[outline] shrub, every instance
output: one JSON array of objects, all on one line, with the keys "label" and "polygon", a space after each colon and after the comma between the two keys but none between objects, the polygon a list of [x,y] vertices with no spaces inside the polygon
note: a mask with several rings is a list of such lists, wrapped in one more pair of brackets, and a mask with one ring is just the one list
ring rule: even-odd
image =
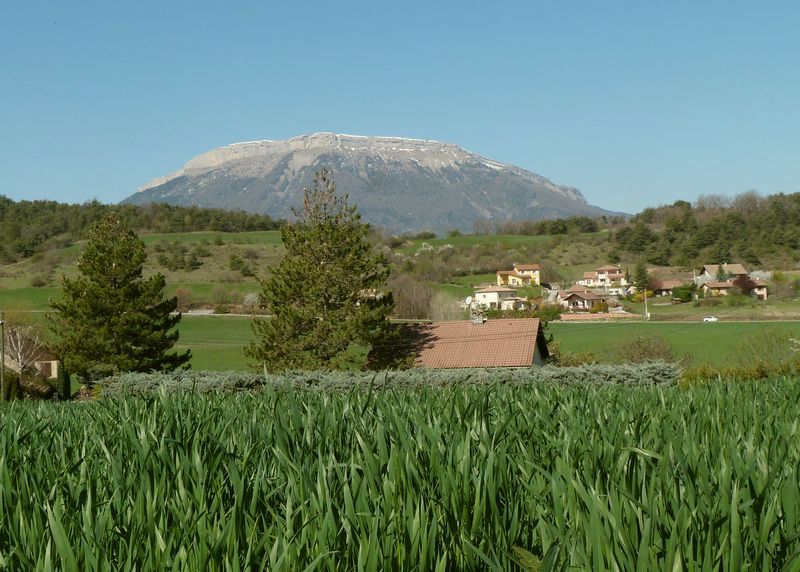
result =
[{"label": "shrub", "polygon": [[687,355],[679,359],[674,352],[671,343],[663,337],[658,335],[641,335],[616,342],[607,350],[614,361],[620,363],[643,363],[656,361],[673,362],[679,362],[686,364],[692,359]]},{"label": "shrub", "polygon": [[182,287],[180,287],[175,290],[175,296],[178,302],[178,309],[182,311],[188,310],[190,308],[192,299],[192,293],[190,289]]},{"label": "shrub", "polygon": [[46,278],[40,275],[32,276],[31,282],[31,286],[36,288],[40,288],[46,286],[48,282]]},{"label": "shrub", "polygon": [[533,385],[537,384],[655,386],[676,384],[680,372],[676,365],[662,362],[644,364],[592,364],[573,367],[556,367],[552,366],[524,368],[438,370],[421,368],[402,371],[362,372],[292,371],[280,374],[267,374],[240,372],[208,372],[184,370],[163,374],[126,373],[113,376],[103,381],[102,395],[106,397],[118,395],[147,393],[160,389],[171,391],[194,391],[198,392],[255,390],[267,387],[288,387],[296,389],[323,390],[388,389],[497,385]]}]

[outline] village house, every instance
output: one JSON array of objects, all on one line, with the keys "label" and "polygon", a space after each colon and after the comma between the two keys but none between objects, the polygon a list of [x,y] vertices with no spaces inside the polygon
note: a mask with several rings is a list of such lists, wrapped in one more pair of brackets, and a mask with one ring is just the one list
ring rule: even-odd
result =
[{"label": "village house", "polygon": [[573,311],[587,311],[608,300],[607,296],[603,294],[598,294],[592,291],[587,287],[576,284],[566,290],[559,291],[557,296],[559,304],[566,309]]},{"label": "village house", "polygon": [[549,354],[545,337],[538,318],[527,319],[507,319],[437,322],[419,325],[417,335],[422,340],[415,363],[417,367],[430,368],[521,368],[543,365]]},{"label": "village house", "polygon": [[26,371],[30,368],[34,369],[38,375],[45,379],[50,380],[54,379],[58,377],[60,362],[45,348],[38,345],[39,344],[27,338],[23,338],[16,341],[20,346],[16,349],[23,357],[20,358],[22,363],[13,357],[14,350],[10,348],[11,344],[6,344],[6,350],[4,355],[5,367],[17,373],[21,373],[22,367],[25,363]]},{"label": "village house", "polygon": [[514,264],[512,270],[497,271],[497,286],[521,286],[540,285],[541,281],[540,276],[541,268],[539,264]]},{"label": "village house", "polygon": [[768,287],[767,283],[763,280],[759,279],[753,279],[754,287],[750,294],[761,300],[767,300],[768,296]]},{"label": "village house", "polygon": [[[716,264],[706,264],[701,267],[696,279],[697,282],[714,281],[718,281],[720,274],[720,265]],[[742,264],[734,263],[730,264],[724,262],[722,265],[722,271],[726,278],[735,279],[740,276],[747,276],[748,272]]]},{"label": "village house", "polygon": [[663,280],[657,280],[653,285],[653,292],[655,296],[672,296],[674,289],[682,287],[686,285],[682,280],[670,279],[665,279]]},{"label": "village house", "polygon": [[523,307],[526,302],[524,298],[517,298],[515,289],[501,286],[492,286],[475,291],[473,299],[476,306],[488,309],[513,310]]},{"label": "village house", "polygon": [[[722,281],[710,280],[702,284],[701,291],[705,297],[727,296],[733,293],[741,293],[735,282],[731,280]],[[762,300],[767,300],[768,296],[768,286],[766,282],[760,279],[751,280],[752,289],[748,292],[744,293]]]},{"label": "village house", "polygon": [[578,281],[578,284],[589,287],[610,287],[613,285],[626,286],[628,282],[623,271],[619,267],[611,265],[606,265],[597,268],[593,271],[584,272],[582,279]]},{"label": "village house", "polygon": [[733,282],[728,280],[724,281],[709,280],[709,281],[703,283],[701,287],[702,294],[706,297],[710,297],[725,296],[729,295],[734,286]]}]

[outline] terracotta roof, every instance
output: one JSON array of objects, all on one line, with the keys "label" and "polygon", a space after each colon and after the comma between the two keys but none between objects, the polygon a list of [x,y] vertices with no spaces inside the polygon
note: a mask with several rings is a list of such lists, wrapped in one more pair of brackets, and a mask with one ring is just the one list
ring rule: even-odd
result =
[{"label": "terracotta roof", "polygon": [[614,271],[619,273],[623,273],[619,267],[611,265],[606,265],[604,266],[599,267],[595,270],[599,271],[603,271],[605,272],[610,271]]},{"label": "terracotta roof", "polygon": [[416,366],[432,368],[512,367],[532,367],[537,340],[541,335],[538,318],[526,319],[491,319],[481,324],[465,321],[437,322],[421,325],[428,340],[420,352],[416,362]]},{"label": "terracotta roof", "polygon": [[666,279],[668,280],[663,280],[659,281],[656,289],[671,289],[680,287],[685,285],[684,281],[678,280],[672,280]]},{"label": "terracotta roof", "polygon": [[526,275],[522,275],[514,271],[497,271],[497,274],[500,275],[509,276],[513,276],[523,278],[530,278],[530,276]]},{"label": "terracotta roof", "polygon": [[[729,264],[723,264],[723,270],[726,274],[739,275],[744,275],[749,274],[742,264],[733,263]],[[719,273],[719,265],[715,264],[706,264],[701,267],[701,273],[704,270],[714,277]]]},{"label": "terracotta roof", "polygon": [[476,290],[475,293],[482,293],[503,292],[517,292],[512,288],[501,286],[492,286],[478,290]]},{"label": "terracotta roof", "polygon": [[765,281],[761,279],[755,279],[754,281],[753,279],[753,284],[758,287],[763,287],[768,286],[768,283]]},{"label": "terracotta roof", "polygon": [[587,271],[583,273],[583,277],[584,279],[588,278],[592,278],[593,279],[597,277],[597,273],[593,271]]},{"label": "terracotta roof", "polygon": [[530,271],[535,270],[541,270],[541,266],[538,264],[514,264],[514,268],[518,270],[526,270]]},{"label": "terracotta roof", "polygon": [[563,299],[567,299],[571,297],[576,297],[581,298],[585,300],[600,300],[605,299],[604,297],[596,294],[592,292],[572,292]]},{"label": "terracotta roof", "polygon": [[733,287],[733,283],[729,281],[709,281],[703,284],[710,288],[715,288],[720,289],[725,288],[729,288]]}]

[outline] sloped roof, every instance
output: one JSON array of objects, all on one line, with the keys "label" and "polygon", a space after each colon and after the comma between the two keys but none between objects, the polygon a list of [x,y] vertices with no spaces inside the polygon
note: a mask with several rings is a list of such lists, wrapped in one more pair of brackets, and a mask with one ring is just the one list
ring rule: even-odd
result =
[{"label": "sloped roof", "polygon": [[532,271],[535,270],[541,270],[541,266],[538,264],[514,264],[514,268],[518,270]]},{"label": "sloped roof", "polygon": [[572,292],[567,295],[564,299],[568,299],[572,297],[577,297],[586,300],[602,300],[606,298],[592,292],[587,291],[585,292]]},{"label": "sloped roof", "polygon": [[[726,274],[737,275],[745,275],[749,273],[742,264],[734,263],[723,264],[723,270]],[[719,264],[706,264],[701,267],[701,274],[704,270],[713,276],[716,276],[719,272]]]},{"label": "sloped roof", "polygon": [[586,271],[584,272],[583,273],[583,278],[585,279],[589,278],[592,279],[597,278],[597,272],[591,271]]},{"label": "sloped roof", "polygon": [[517,292],[512,288],[501,286],[492,286],[486,288],[480,289],[475,291],[475,293],[483,293],[504,292]]},{"label": "sloped roof", "polygon": [[520,274],[515,271],[511,270],[513,271],[497,271],[497,275],[510,276],[512,276],[522,278],[530,278],[530,276]]},{"label": "sloped roof", "polygon": [[599,272],[608,272],[613,271],[615,272],[622,273],[622,271],[619,267],[611,265],[605,265],[595,269]]},{"label": "sloped roof", "polygon": [[[416,361],[416,366],[432,368],[514,367],[532,367],[537,340],[541,336],[540,345],[545,343],[539,327],[539,318],[526,319],[491,319],[481,324],[465,321],[435,322],[421,326],[428,341],[421,350]],[[546,355],[546,344],[543,353]]]},{"label": "sloped roof", "polygon": [[657,285],[657,289],[671,289],[680,287],[685,285],[685,282],[681,280],[671,279],[664,280],[660,280]]},{"label": "sloped roof", "polygon": [[717,289],[730,288],[734,286],[733,282],[727,281],[709,281],[704,283],[704,286]]}]

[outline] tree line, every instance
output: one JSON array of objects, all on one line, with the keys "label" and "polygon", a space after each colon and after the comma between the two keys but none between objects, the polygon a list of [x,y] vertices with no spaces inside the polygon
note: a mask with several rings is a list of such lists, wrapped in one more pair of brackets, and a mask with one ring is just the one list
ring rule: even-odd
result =
[{"label": "tree line", "polygon": [[[312,189],[304,189],[304,208],[296,212],[299,219],[281,228],[286,255],[272,271],[272,277],[263,281],[259,301],[272,316],[252,321],[256,339],[244,349],[254,366],[265,371],[282,371],[288,369],[345,369],[365,364],[366,357],[355,350],[359,347],[384,346],[394,339],[388,318],[394,307],[393,299],[385,284],[390,272],[387,258],[368,241],[369,226],[361,222],[358,210],[339,194],[327,169],[316,175]],[[62,277],[62,295],[50,301],[46,317],[54,339],[48,348],[63,365],[62,369],[89,383],[122,372],[170,371],[189,367],[191,351],[172,351],[179,338],[178,325],[181,319],[177,296],[164,297],[165,279],[161,272],[145,278],[143,268],[147,255],[144,243],[119,213],[111,210],[91,226],[78,262],[78,277]],[[0,398],[7,400],[10,396],[5,383],[0,386]],[[20,364],[20,378],[26,373],[24,364]]]},{"label": "tree line", "polygon": [[15,201],[0,194],[0,263],[12,263],[49,249],[66,247],[76,241],[85,239],[91,227],[112,212],[128,227],[138,232],[170,233],[175,232],[209,231],[230,232],[276,230],[284,223],[267,215],[225,210],[162,204],[132,205],[106,205],[95,200],[81,204],[66,204],[53,201]]}]

